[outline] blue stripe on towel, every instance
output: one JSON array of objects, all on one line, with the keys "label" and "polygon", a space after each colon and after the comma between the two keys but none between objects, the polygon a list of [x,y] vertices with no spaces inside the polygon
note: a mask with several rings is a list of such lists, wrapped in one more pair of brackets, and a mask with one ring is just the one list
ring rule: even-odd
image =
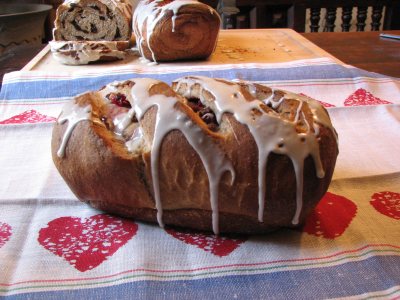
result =
[{"label": "blue stripe on towel", "polygon": [[237,275],[195,280],[165,281],[143,281],[127,283],[108,287],[101,287],[90,289],[81,289],[61,291],[28,293],[5,297],[6,300],[16,299],[105,299],[236,299],[320,299],[358,295],[370,292],[383,291],[400,285],[400,256],[375,256],[359,262],[350,262],[332,267],[321,267],[304,270],[292,271],[286,271],[254,275]]},{"label": "blue stripe on towel", "polygon": [[329,65],[318,65],[287,68],[236,68],[227,70],[223,69],[219,70],[218,69],[162,74],[145,74],[141,73],[117,74],[100,74],[96,77],[73,78],[67,79],[52,79],[28,80],[19,82],[5,83],[2,88],[0,95],[0,99],[24,99],[47,98],[70,97],[91,90],[96,90],[109,83],[116,80],[123,80],[141,77],[150,77],[170,83],[177,78],[189,75],[199,75],[217,78],[234,79],[238,79],[254,81],[270,81],[307,80],[313,79],[318,80],[362,77],[379,78],[384,76],[377,74],[368,72],[354,68],[348,68],[334,64]]}]

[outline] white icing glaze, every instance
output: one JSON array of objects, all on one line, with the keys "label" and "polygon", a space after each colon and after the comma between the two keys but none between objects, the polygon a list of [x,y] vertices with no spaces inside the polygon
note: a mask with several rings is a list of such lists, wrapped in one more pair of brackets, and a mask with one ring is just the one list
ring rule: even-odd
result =
[{"label": "white icing glaze", "polygon": [[57,152],[58,157],[63,157],[65,154],[65,149],[69,139],[76,125],[80,122],[86,120],[90,120],[91,114],[91,106],[82,107],[75,103],[76,102],[71,101],[64,106],[60,115],[57,122],[60,124],[63,124],[68,121],[67,128],[64,133],[61,143]]},{"label": "white icing glaze", "polygon": [[[317,176],[321,178],[324,177],[324,172],[320,158],[318,142],[316,136],[313,132],[301,133],[296,133],[296,124],[282,119],[275,115],[263,113],[258,116],[254,115],[253,110],[263,111],[260,107],[261,101],[256,100],[248,102],[241,92],[239,85],[232,85],[206,77],[190,77],[177,80],[180,84],[184,83],[188,85],[186,97],[193,97],[192,90],[195,84],[199,84],[202,90],[206,90],[214,96],[215,100],[207,104],[212,108],[216,115],[219,124],[224,113],[232,113],[239,122],[246,125],[253,136],[258,148],[258,200],[259,204],[258,217],[259,221],[263,223],[265,191],[266,169],[268,156],[271,152],[289,156],[293,163],[296,176],[296,211],[292,221],[294,225],[298,224],[303,202],[303,167],[305,158],[310,155],[313,157],[315,163]],[[311,104],[313,110],[318,111],[315,115],[316,123],[327,125],[328,128],[332,128],[328,116],[327,120],[319,107]],[[270,104],[274,108],[278,107],[285,97],[282,97],[278,102],[273,101],[274,95],[274,91],[269,98],[264,100],[265,104]],[[295,120],[299,120],[299,115],[301,111],[302,100],[298,100],[301,102]],[[200,99],[205,105],[207,101],[203,97],[203,93],[201,90],[200,95]],[[254,95],[256,90],[250,87],[250,93]],[[179,84],[176,89],[179,90]]]},{"label": "white icing glaze", "polygon": [[[135,79],[135,84],[131,89],[132,106],[131,110],[123,117],[113,122],[119,130],[123,130],[128,126],[134,112],[139,121],[148,109],[157,105],[157,112],[154,136],[151,152],[151,168],[153,183],[154,196],[156,204],[157,214],[157,219],[160,226],[164,227],[162,216],[163,211],[159,185],[159,174],[158,170],[160,154],[160,148],[164,138],[167,134],[173,130],[180,130],[189,143],[198,154],[208,175],[209,183],[210,200],[212,212],[212,224],[214,233],[218,234],[219,230],[218,193],[220,180],[223,174],[227,171],[231,173],[233,184],[234,176],[234,170],[232,165],[218,146],[209,138],[205,134],[201,128],[193,123],[191,119],[183,112],[175,108],[176,103],[179,101],[177,97],[167,97],[161,94],[149,95],[149,90],[151,86],[160,82],[156,80],[143,78],[141,79]],[[131,141],[127,141],[127,146],[130,151],[135,150]]]},{"label": "white icing glaze", "polygon": [[114,132],[119,135],[122,135],[123,131],[132,123],[132,120],[135,115],[135,111],[132,109],[130,109],[127,113],[123,113],[116,116],[113,120],[114,128]]},{"label": "white icing glaze", "polygon": [[[63,64],[70,65],[82,65],[98,61],[103,57],[112,57],[116,59],[124,59],[127,54],[123,51],[118,50],[117,44],[116,42],[104,41],[99,42],[97,41],[89,41],[85,42],[77,41],[50,41],[49,43],[53,57],[59,62]],[[98,48],[94,47],[97,46]]]},{"label": "white icing glaze", "polygon": [[135,151],[143,145],[144,141],[143,136],[144,138],[142,128],[139,126],[135,132],[135,133],[131,138],[131,139],[126,142],[126,145],[129,152],[133,152]]}]

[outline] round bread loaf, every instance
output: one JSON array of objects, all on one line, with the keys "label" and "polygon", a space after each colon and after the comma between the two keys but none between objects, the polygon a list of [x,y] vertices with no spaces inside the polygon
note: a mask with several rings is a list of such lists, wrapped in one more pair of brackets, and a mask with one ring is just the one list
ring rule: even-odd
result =
[{"label": "round bread loaf", "polygon": [[306,97],[252,83],[237,82],[193,76],[179,79],[170,86],[161,81],[145,78],[111,83],[100,90],[79,95],[64,107],[53,130],[52,149],[54,163],[68,185],[79,199],[107,212],[150,222],[158,222],[160,226],[169,225],[222,233],[263,233],[282,227],[300,226],[327,190],[332,176],[338,152],[337,136],[326,110],[316,101]]}]

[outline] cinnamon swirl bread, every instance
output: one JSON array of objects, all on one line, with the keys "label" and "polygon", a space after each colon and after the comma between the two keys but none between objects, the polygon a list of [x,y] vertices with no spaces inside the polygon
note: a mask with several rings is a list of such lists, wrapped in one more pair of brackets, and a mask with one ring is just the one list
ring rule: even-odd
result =
[{"label": "cinnamon swirl bread", "polygon": [[131,20],[132,10],[130,2],[123,0],[68,0],[58,7],[56,15],[55,26],[53,33],[54,40],[50,44],[53,57],[58,61],[64,64],[73,65],[87,64],[92,62],[124,59],[126,52],[123,51],[130,47],[131,33]]},{"label": "cinnamon swirl bread", "polygon": [[55,27],[53,32],[54,40],[61,41],[128,41],[131,37],[131,25],[132,11],[130,3],[126,0],[68,0],[58,7],[55,22]]},{"label": "cinnamon swirl bread", "polygon": [[219,31],[220,22],[220,18],[217,12],[209,6],[196,0],[165,0],[161,1],[153,0],[141,0],[136,8],[133,17],[133,30],[135,35],[138,48],[142,56],[149,60],[157,62],[164,61],[203,59],[211,55],[215,48]]}]

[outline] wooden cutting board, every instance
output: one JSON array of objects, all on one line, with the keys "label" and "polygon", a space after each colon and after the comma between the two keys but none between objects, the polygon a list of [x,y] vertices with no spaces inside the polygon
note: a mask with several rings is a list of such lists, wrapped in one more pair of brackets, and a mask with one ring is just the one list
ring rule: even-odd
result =
[{"label": "wooden cutting board", "polygon": [[192,66],[217,65],[249,63],[267,63],[286,62],[295,60],[328,57],[333,59],[339,63],[343,63],[325,51],[309,41],[296,32],[290,29],[245,29],[241,30],[221,30],[219,36],[216,49],[209,59],[201,61],[161,63],[155,65],[144,62],[140,59],[137,51],[130,51],[125,59],[120,61],[77,66],[72,66],[64,65],[54,60],[51,54],[49,46],[46,47],[21,70],[60,71],[74,72],[77,71],[93,71],[99,69],[115,68],[117,66],[131,66],[134,68],[154,68],[155,70],[173,66]]}]

